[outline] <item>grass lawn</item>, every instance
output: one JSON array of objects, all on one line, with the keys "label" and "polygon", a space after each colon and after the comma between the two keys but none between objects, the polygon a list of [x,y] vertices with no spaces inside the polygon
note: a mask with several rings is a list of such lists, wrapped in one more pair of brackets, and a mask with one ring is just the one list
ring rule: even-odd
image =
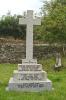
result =
[{"label": "grass lawn", "polygon": [[52,65],[53,66],[55,62],[54,63],[54,59],[50,59],[44,60],[45,59],[38,61],[43,64],[43,69],[47,71],[48,72],[48,76],[51,81],[52,79],[53,85],[54,90],[52,91],[48,91],[50,92],[46,91],[33,93],[25,92],[7,91],[5,90],[6,86],[7,88],[8,82],[10,78],[13,74],[13,70],[16,69],[17,69],[17,65],[15,64],[0,64],[0,100],[66,100],[66,58],[62,58],[64,59],[62,61],[64,66],[63,69],[59,72],[57,72],[53,71]]}]

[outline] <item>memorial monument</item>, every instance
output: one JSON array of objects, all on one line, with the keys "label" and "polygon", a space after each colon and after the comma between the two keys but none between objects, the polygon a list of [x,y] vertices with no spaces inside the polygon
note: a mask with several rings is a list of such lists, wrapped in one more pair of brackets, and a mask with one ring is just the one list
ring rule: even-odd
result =
[{"label": "memorial monument", "polygon": [[37,59],[33,59],[33,25],[41,25],[41,19],[39,18],[33,18],[33,12],[32,10],[28,10],[27,13],[27,14],[24,18],[20,18],[19,20],[19,24],[21,25],[25,25],[27,26],[26,33],[26,59],[22,59],[22,64],[18,64],[18,70],[15,70],[13,74],[13,76],[9,81],[9,83],[7,89],[9,90],[24,91],[30,91],[30,92],[34,91],[38,91],[51,90],[52,88],[52,82],[48,79],[47,78],[47,74],[46,72],[42,70],[42,66],[41,64],[37,64]]}]

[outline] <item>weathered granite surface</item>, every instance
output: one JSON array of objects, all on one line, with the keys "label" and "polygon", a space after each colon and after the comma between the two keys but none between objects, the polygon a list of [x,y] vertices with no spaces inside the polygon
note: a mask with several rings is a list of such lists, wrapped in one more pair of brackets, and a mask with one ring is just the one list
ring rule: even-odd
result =
[{"label": "weathered granite surface", "polygon": [[32,10],[28,10],[27,13],[26,17],[24,18],[20,18],[19,21],[20,24],[25,24],[27,25],[26,34],[26,58],[24,59],[22,59],[22,64],[20,65],[18,65],[18,70],[15,70],[12,78],[10,79],[8,87],[8,90],[20,90],[24,91],[22,90],[27,91],[38,91],[47,90],[51,90],[52,88],[52,83],[51,81],[47,79],[47,75],[45,71],[42,70],[42,68],[41,64],[37,64],[37,59],[34,59],[33,56],[33,25],[40,25],[41,23],[41,19],[39,18],[33,18],[33,12]]},{"label": "weathered granite surface", "polygon": [[14,82],[12,78],[11,78],[9,82],[9,88],[7,89],[11,90],[22,91],[26,92],[24,91],[34,92],[32,91],[36,92],[43,91],[49,90],[48,91],[52,90],[52,85],[51,81],[47,79],[48,80],[42,81],[31,81],[33,80],[29,81],[23,81],[21,82],[17,81],[19,82]]},{"label": "weathered granite surface", "polygon": [[51,90],[52,90],[52,83],[47,77],[47,73],[46,72],[42,70],[42,65],[40,64],[18,64],[18,70],[15,70],[13,74],[13,76],[14,77],[10,78],[9,84],[7,89],[9,90],[24,91],[32,91],[30,92],[34,91],[39,92],[37,91]]}]

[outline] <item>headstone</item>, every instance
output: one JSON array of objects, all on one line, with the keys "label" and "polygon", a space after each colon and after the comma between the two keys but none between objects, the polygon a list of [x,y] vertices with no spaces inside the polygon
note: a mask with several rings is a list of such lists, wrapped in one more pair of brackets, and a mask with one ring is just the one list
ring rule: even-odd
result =
[{"label": "headstone", "polygon": [[10,90],[25,91],[36,91],[51,90],[52,88],[52,82],[48,79],[47,78],[47,74],[46,72],[42,70],[42,66],[41,64],[37,64],[37,59],[33,59],[33,25],[40,25],[41,23],[41,19],[39,18],[33,19],[33,12],[32,10],[28,10],[27,13],[26,17],[24,18],[20,18],[19,20],[19,24],[24,25],[28,26],[27,27],[26,34],[26,59],[22,59],[22,64],[18,64],[18,70],[15,70],[14,73],[13,77],[10,79],[9,84],[7,89]]},{"label": "headstone", "polygon": [[55,70],[59,71],[62,65],[61,61],[61,57],[60,53],[57,53],[56,56],[56,62],[54,70],[55,68]]}]

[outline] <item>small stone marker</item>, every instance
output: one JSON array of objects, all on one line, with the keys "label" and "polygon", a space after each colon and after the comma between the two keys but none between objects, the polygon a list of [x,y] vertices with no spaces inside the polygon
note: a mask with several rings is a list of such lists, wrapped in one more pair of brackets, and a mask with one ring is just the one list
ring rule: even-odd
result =
[{"label": "small stone marker", "polygon": [[54,67],[55,71],[60,71],[60,70],[62,66],[61,56],[60,53],[57,53],[56,56],[56,63]]},{"label": "small stone marker", "polygon": [[37,64],[37,59],[33,59],[33,25],[40,25],[41,23],[41,22],[40,18],[33,19],[33,12],[32,10],[28,10],[27,13],[26,18],[20,18],[19,20],[19,24],[23,25],[27,25],[26,36],[26,59],[22,59],[22,64],[18,64],[18,70],[15,70],[14,73],[13,77],[10,79],[9,84],[7,88],[9,90],[25,91],[29,91],[27,92],[31,91],[29,92],[36,91],[51,90],[52,90],[52,82],[48,79],[47,78],[47,74],[46,72],[42,70],[42,66],[41,64]]}]

